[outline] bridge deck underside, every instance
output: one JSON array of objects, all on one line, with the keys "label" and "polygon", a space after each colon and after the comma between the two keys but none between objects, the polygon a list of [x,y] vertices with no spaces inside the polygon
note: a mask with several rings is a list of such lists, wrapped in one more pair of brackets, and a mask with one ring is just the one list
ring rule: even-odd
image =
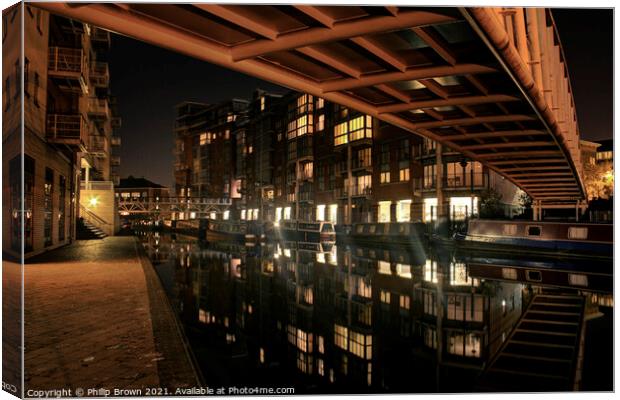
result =
[{"label": "bridge deck underside", "polygon": [[155,4],[91,4],[78,6],[59,3],[37,3],[42,7],[139,39],[249,74],[353,108],[420,135],[436,140],[498,172],[538,200],[566,200],[583,198],[581,186],[566,149],[559,142],[524,95],[519,86],[502,67],[497,57],[473,27],[466,10],[455,8],[429,8],[295,5],[259,6],[200,4],[189,5]]}]

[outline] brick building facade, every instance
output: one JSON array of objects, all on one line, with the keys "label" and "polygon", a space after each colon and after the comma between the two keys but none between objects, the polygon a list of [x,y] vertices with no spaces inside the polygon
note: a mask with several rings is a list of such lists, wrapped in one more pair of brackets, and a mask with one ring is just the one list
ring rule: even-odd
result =
[{"label": "brick building facade", "polygon": [[[104,104],[108,95],[109,75],[100,61],[109,43],[109,33],[87,25],[52,15],[37,8],[20,4],[3,11],[3,205],[3,249],[6,255],[20,257],[22,239],[26,258],[71,242],[75,237],[75,222],[81,208],[77,206],[85,193],[80,193],[80,181],[86,178],[81,171],[89,170],[91,179],[109,181],[113,174],[111,163],[111,147],[113,143],[120,144],[120,140],[112,141],[112,113],[106,106],[102,113],[95,107]],[[22,29],[24,35],[23,56],[20,47]],[[23,12],[24,27],[20,26]],[[24,197],[23,205],[21,201],[22,188]],[[23,103],[23,126],[21,120]]]}]

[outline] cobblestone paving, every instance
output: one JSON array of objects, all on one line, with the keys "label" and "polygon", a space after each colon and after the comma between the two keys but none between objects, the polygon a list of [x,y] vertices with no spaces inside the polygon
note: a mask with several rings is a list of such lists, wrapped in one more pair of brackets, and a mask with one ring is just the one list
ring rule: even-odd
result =
[{"label": "cobblestone paving", "polygon": [[134,237],[109,237],[103,240],[79,241],[72,245],[31,260],[25,268],[25,389],[100,388],[155,388],[161,385],[159,368],[162,361],[169,359],[167,367],[191,372],[177,378],[178,386],[194,386],[195,380],[185,352],[165,354],[158,350],[158,341],[172,341],[176,339],[154,336],[152,312],[161,310],[162,305],[152,304],[149,298],[157,297],[148,291],[162,291],[161,286],[147,285]]},{"label": "cobblestone paving", "polygon": [[19,263],[3,260],[2,283],[3,287],[2,298],[2,381],[7,384],[5,390],[17,396],[21,395],[21,334],[21,267]]}]

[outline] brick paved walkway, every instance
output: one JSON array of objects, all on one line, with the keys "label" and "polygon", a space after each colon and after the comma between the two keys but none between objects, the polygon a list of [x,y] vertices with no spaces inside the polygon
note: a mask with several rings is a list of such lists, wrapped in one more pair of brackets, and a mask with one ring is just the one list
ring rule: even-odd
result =
[{"label": "brick paved walkway", "polygon": [[25,389],[88,388],[142,388],[167,387],[172,389],[197,385],[196,377],[186,352],[169,305],[159,282],[153,279],[154,271],[137,250],[135,239],[131,237],[109,237],[102,240],[82,241],[33,259],[25,266]]}]

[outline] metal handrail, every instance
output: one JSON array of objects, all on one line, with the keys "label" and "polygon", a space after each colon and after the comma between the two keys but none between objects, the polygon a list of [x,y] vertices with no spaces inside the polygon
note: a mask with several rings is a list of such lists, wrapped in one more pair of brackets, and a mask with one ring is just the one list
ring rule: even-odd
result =
[{"label": "metal handrail", "polygon": [[84,206],[85,205],[80,204],[80,216],[89,222],[101,229],[103,225],[104,226],[111,226],[112,224],[106,221],[91,210]]}]

